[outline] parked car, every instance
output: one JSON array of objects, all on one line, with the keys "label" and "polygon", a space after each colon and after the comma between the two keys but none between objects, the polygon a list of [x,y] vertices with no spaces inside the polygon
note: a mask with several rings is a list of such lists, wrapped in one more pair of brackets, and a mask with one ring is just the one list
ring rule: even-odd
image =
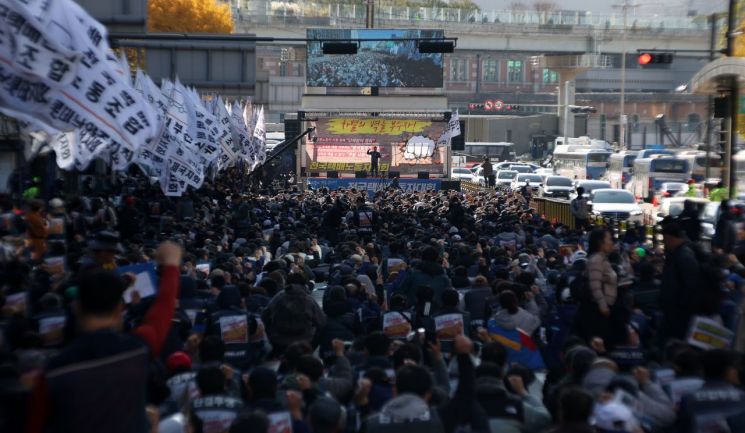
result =
[{"label": "parked car", "polygon": [[527,183],[531,188],[533,192],[537,192],[541,188],[543,180],[541,176],[531,173],[518,173],[513,180],[510,188],[514,191],[518,191]]},{"label": "parked car", "polygon": [[509,166],[509,169],[512,170],[516,171],[520,173],[533,173],[534,171],[533,167],[523,164],[513,164]]},{"label": "parked car", "polygon": [[684,195],[688,190],[688,184],[681,182],[665,182],[661,184],[658,192],[661,197],[675,197]]},{"label": "parked car", "polygon": [[535,174],[537,174],[541,176],[545,179],[546,177],[554,175],[554,172],[552,168],[539,168],[535,170]]},{"label": "parked car", "polygon": [[688,200],[695,202],[698,207],[699,213],[699,217],[702,218],[706,207],[711,202],[707,199],[703,198],[679,197],[668,197],[663,198],[655,213],[655,219],[659,224],[666,216],[676,217],[681,214],[684,208],[684,202]]},{"label": "parked car", "polygon": [[594,189],[590,196],[592,215],[626,221],[643,223],[643,214],[642,209],[633,195],[628,191],[622,189],[602,188]]},{"label": "parked car", "polygon": [[[700,216],[702,229],[701,236],[703,240],[711,240],[714,236],[716,229],[716,225],[719,218],[721,202],[718,201],[714,202],[709,202],[705,204],[703,211]],[[730,200],[730,206],[735,206],[743,204],[743,201],[739,200]]]},{"label": "parked car", "polygon": [[451,179],[457,179],[470,182],[473,182],[474,176],[472,172],[467,168],[451,168]]},{"label": "parked car", "polygon": [[[579,180],[575,182],[575,189],[581,187],[584,189],[584,197],[590,197],[592,191],[596,189],[611,188],[610,183],[606,181],[588,180]],[[576,190],[573,194],[573,196],[576,196]]]},{"label": "parked car", "polygon": [[497,186],[510,186],[515,177],[519,174],[517,171],[507,170],[499,170],[496,175],[496,182]]},{"label": "parked car", "polygon": [[546,176],[543,184],[542,193],[542,197],[553,198],[564,198],[568,199],[570,195],[574,190],[572,179],[564,176],[552,176]]}]

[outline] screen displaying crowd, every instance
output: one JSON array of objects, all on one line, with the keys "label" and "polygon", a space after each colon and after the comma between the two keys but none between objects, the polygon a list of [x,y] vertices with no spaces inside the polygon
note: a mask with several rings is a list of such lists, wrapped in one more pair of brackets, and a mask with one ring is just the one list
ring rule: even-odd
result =
[{"label": "screen displaying crowd", "polygon": [[740,322],[745,269],[736,229],[743,211],[724,202],[712,246],[699,243],[696,214],[687,211],[663,225],[663,243],[650,243],[643,228],[615,234],[604,228],[573,229],[544,219],[529,209],[530,192],[493,191],[404,193],[393,186],[372,196],[357,190],[300,190],[243,183],[231,169],[181,198],[166,198],[143,177],[125,176],[84,183],[72,193],[33,184],[0,199],[0,296],[1,432],[229,432],[233,433],[564,432],[745,432],[745,397],[740,380],[745,372],[740,355],[745,339]]},{"label": "screen displaying crowd", "polygon": [[[308,40],[314,40],[308,43],[307,86],[334,87],[443,87],[443,55],[438,53],[430,54],[419,53],[417,42],[413,39],[443,37],[442,31],[412,30],[340,30],[329,36],[329,30],[320,30],[308,29]],[[358,50],[356,54],[348,55],[323,54],[322,40],[363,40],[358,43]]]}]

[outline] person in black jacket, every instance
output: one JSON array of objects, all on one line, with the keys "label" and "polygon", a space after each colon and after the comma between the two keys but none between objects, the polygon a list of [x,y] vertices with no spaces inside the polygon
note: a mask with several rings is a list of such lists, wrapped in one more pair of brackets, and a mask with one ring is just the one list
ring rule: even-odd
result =
[{"label": "person in black jacket", "polygon": [[669,222],[663,226],[663,236],[666,254],[662,279],[660,305],[663,314],[662,335],[663,340],[669,338],[684,338],[691,318],[698,307],[697,302],[701,283],[699,263],[694,252],[687,244],[684,232],[676,222]]},{"label": "person in black jacket", "polygon": [[324,295],[323,310],[326,315],[327,319],[326,325],[320,330],[320,353],[323,360],[333,355],[332,340],[337,339],[344,341],[352,341],[363,331],[357,315],[356,315],[347,299],[346,292],[342,286],[332,286],[327,288]]},{"label": "person in black jacket", "polygon": [[691,200],[685,200],[683,210],[677,219],[678,223],[682,228],[691,242],[699,242],[701,231],[701,221],[696,203]]}]

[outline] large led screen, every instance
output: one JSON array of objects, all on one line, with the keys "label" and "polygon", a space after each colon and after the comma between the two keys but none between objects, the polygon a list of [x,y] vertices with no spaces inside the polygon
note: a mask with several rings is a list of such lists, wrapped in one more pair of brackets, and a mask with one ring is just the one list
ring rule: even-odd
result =
[{"label": "large led screen", "polygon": [[[307,85],[318,87],[443,87],[443,53],[428,54],[419,53],[416,39],[442,38],[445,34],[439,30],[364,29],[308,29]],[[357,54],[324,54],[322,48],[323,41],[353,41],[360,40]]]}]

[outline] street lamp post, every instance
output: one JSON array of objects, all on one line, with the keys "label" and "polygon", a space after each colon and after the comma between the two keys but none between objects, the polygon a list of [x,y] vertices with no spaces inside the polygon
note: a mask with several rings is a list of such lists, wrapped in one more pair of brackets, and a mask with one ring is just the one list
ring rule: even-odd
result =
[{"label": "street lamp post", "polygon": [[613,5],[614,8],[619,8],[623,10],[622,48],[621,69],[620,109],[619,111],[620,115],[619,119],[620,123],[620,141],[619,145],[622,150],[626,149],[627,118],[625,112],[625,97],[626,75],[627,38],[627,17],[629,8],[636,8],[639,4],[630,4],[628,0],[624,0],[623,4],[617,5]]}]

